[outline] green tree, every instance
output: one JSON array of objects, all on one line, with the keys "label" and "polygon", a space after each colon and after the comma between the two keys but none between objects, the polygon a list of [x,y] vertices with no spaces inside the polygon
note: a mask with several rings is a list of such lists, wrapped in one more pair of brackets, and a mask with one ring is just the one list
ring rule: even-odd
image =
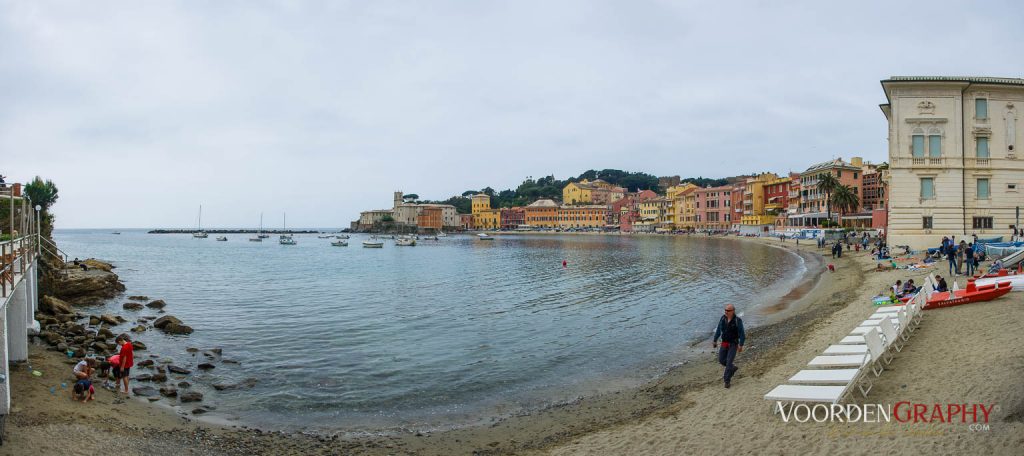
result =
[{"label": "green tree", "polygon": [[817,188],[826,194],[827,220],[831,220],[832,194],[841,185],[836,177],[831,172],[820,174],[817,184]]},{"label": "green tree", "polygon": [[850,212],[854,212],[860,207],[860,199],[851,186],[841,185],[833,190],[829,202],[835,205],[841,215],[845,215]]},{"label": "green tree", "polygon": [[36,176],[34,180],[25,186],[25,193],[31,200],[33,205],[38,205],[42,207],[43,211],[47,211],[58,199],[58,189],[52,181],[48,179],[44,181],[41,177]]},{"label": "green tree", "polygon": [[414,201],[419,199],[419,195],[417,194],[407,194],[403,196],[403,200],[408,201]]}]

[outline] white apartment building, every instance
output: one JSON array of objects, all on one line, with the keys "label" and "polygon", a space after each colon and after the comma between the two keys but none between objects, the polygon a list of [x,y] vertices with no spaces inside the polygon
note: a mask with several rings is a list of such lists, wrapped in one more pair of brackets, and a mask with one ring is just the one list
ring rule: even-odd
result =
[{"label": "white apartment building", "polygon": [[1009,241],[1010,226],[1017,224],[1017,207],[1024,205],[1021,187],[1024,183],[1024,157],[1018,151],[1021,138],[1020,113],[1024,106],[1024,78],[894,76],[881,82],[888,102],[879,106],[888,120],[889,156],[889,198],[888,241],[890,245],[909,245],[914,248],[938,246],[943,236],[955,235],[959,238],[1003,236]]}]

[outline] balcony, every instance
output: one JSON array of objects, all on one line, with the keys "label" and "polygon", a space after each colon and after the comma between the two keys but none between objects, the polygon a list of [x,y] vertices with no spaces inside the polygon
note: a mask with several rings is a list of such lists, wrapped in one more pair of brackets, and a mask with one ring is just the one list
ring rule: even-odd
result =
[{"label": "balcony", "polygon": [[978,168],[987,168],[991,167],[991,158],[965,157],[965,163],[967,167]]},{"label": "balcony", "polygon": [[893,160],[893,164],[901,167],[918,168],[941,168],[944,164],[945,157],[908,157],[905,156],[901,157],[895,157]]}]

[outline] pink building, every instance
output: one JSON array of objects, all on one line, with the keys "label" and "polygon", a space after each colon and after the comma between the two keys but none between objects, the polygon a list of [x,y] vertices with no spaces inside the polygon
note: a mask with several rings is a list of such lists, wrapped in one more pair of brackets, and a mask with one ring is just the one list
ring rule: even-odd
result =
[{"label": "pink building", "polygon": [[[727,231],[732,228],[734,188],[731,184],[726,186],[702,188],[695,191],[696,204],[695,209],[696,216],[695,224],[697,230]],[[742,200],[742,191],[739,196]]]}]

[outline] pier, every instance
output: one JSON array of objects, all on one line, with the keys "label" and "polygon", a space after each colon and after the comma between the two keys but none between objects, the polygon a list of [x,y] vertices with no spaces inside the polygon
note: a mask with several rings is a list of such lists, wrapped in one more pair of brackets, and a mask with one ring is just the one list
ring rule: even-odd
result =
[{"label": "pier", "polygon": [[0,245],[0,333],[0,416],[0,443],[2,443],[5,420],[11,409],[10,378],[11,365],[26,362],[28,358],[28,336],[40,332],[40,324],[35,319],[35,313],[38,308],[39,297],[38,282],[39,278],[38,257],[44,251],[55,253],[56,247],[44,249],[40,242],[39,211],[26,196],[22,196],[20,183],[0,189],[0,199],[8,203],[9,214],[1,214],[7,223],[0,225],[0,232],[5,236]]}]

